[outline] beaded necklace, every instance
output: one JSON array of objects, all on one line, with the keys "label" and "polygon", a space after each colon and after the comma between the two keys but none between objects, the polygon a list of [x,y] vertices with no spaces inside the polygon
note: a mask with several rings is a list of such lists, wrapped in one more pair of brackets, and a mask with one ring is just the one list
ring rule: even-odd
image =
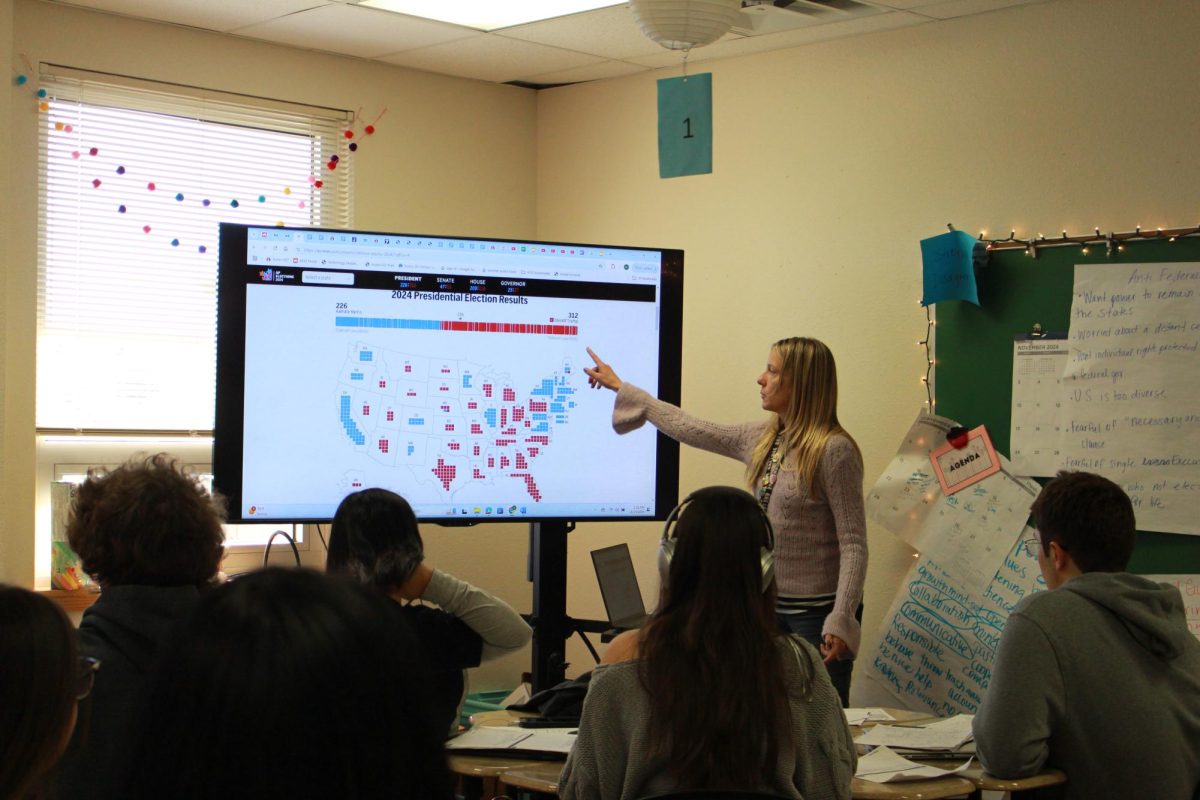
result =
[{"label": "beaded necklace", "polygon": [[764,468],[757,498],[760,507],[766,512],[768,508],[769,500],[776,482],[781,465],[781,448],[782,430],[775,437]]}]

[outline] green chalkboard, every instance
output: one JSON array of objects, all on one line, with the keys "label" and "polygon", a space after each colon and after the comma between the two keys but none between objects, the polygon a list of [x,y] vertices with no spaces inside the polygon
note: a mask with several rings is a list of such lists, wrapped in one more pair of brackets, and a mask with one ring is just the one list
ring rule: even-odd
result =
[{"label": "green chalkboard", "polygon": [[[1017,249],[990,252],[987,264],[977,272],[980,307],[964,302],[946,302],[936,305],[935,373],[936,413],[959,421],[964,427],[986,426],[998,452],[1009,455],[1012,388],[1013,339],[1016,334],[1028,333],[1036,322],[1047,332],[1068,330],[1076,264],[1200,261],[1200,238],[1184,238],[1171,242],[1161,240],[1125,242],[1123,250],[1108,254],[1104,245],[1089,247],[1086,256],[1079,246],[1039,247],[1036,259]],[[1130,566],[1132,572],[1155,574],[1200,574],[1200,537],[1141,531]]]}]

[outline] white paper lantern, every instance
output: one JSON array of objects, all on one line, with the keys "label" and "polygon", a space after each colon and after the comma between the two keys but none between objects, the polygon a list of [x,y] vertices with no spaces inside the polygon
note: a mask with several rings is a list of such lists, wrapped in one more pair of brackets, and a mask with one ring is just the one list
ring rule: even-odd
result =
[{"label": "white paper lantern", "polygon": [[630,8],[639,27],[647,37],[671,50],[684,50],[712,43],[726,34],[737,20],[742,0],[629,0]]}]

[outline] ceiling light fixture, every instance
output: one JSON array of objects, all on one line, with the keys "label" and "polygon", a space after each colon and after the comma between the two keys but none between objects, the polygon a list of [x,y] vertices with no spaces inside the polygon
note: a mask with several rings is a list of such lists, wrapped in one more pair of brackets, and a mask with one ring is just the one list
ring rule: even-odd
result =
[{"label": "ceiling light fixture", "polygon": [[500,3],[495,0],[360,0],[359,5],[453,24],[484,31],[491,31],[514,26],[622,4],[613,0],[504,0]]},{"label": "ceiling light fixture", "polygon": [[630,8],[639,27],[646,36],[664,47],[674,50],[685,50],[710,44],[725,35],[737,20],[741,6],[741,0],[629,0]]}]

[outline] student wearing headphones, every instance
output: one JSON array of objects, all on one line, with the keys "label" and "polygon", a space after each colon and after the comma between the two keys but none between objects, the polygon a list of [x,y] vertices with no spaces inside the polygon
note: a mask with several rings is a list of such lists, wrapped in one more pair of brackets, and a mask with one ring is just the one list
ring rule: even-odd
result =
[{"label": "student wearing headphones", "polygon": [[694,492],[669,515],[659,555],[663,578],[658,606],[642,629],[625,633],[611,644],[606,662],[619,652],[630,660],[603,664],[592,673],[576,742],[561,774],[558,791],[562,799],[594,798],[631,800],[675,791],[710,789],[765,792],[803,800],[848,799],[857,757],[839,700],[817,651],[801,637],[780,632],[775,615],[774,538],[769,520],[751,494],[732,487],[711,487]]},{"label": "student wearing headphones", "polygon": [[861,639],[861,605],[867,565],[867,550],[862,457],[856,443],[838,421],[836,364],[828,346],[813,338],[795,337],[777,341],[769,351],[766,368],[758,380],[762,409],[771,413],[769,420],[727,425],[700,420],[620,379],[614,370],[589,349],[596,366],[585,369],[591,386],[616,390],[613,426],[621,434],[640,428],[647,421],[666,435],[682,443],[736,459],[746,464],[746,481],[778,532],[777,577],[779,584],[778,612],[780,625],[818,647],[844,706],[848,704],[853,661]]}]

